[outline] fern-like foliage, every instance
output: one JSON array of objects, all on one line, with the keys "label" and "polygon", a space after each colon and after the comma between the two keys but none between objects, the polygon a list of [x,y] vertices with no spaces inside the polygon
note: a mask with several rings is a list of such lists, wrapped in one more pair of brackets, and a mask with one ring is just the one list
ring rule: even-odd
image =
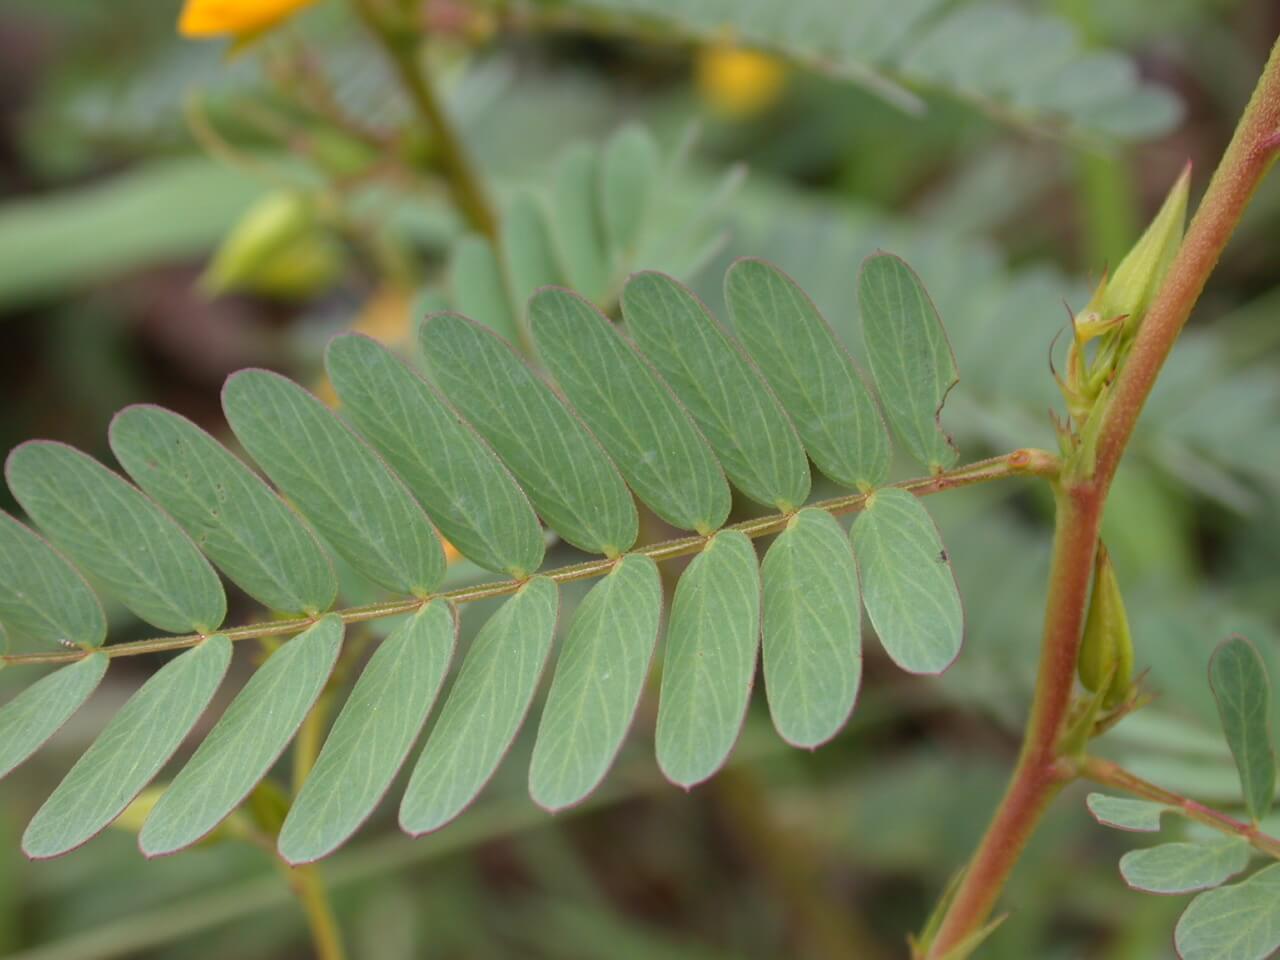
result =
[{"label": "fern-like foliage", "polygon": [[1141,139],[1167,131],[1179,118],[1180,104],[1168,90],[1140,81],[1134,63],[1119,53],[1086,49],[1072,26],[1060,18],[1027,11],[1012,4],[983,0],[949,3],[942,0],[720,0],[569,0],[569,6],[627,23],[639,23],[713,42],[736,41],[863,85],[901,106],[915,111],[922,105],[913,90],[949,95],[970,102],[994,116],[1017,124],[1084,135]]},{"label": "fern-like foliage", "polygon": [[[880,402],[816,307],[792,279],[764,260],[738,260],[724,280],[732,333],[685,287],[661,272],[638,273],[621,289],[621,327],[576,292],[546,286],[500,331],[455,312],[431,314],[417,332],[426,377],[379,344],[356,334],[335,338],[325,363],[342,408],[336,413],[298,384],[266,370],[244,370],[228,379],[222,401],[229,425],[266,480],[188,419],[153,406],[129,407],[114,419],[109,443],[133,483],[79,451],[50,441],[29,441],[9,454],[5,477],[39,533],[7,515],[0,522],[0,620],[16,635],[78,649],[36,658],[68,662],[0,707],[0,772],[28,758],[94,690],[114,654],[182,649],[113,718],[32,820],[22,843],[32,857],[58,856],[86,841],[113,820],[170,760],[219,688],[236,639],[289,637],[253,675],[149,812],[139,842],[149,857],[179,851],[215,831],[277,761],[330,681],[348,623],[401,614],[355,685],[279,834],[280,855],[293,864],[323,857],[344,842],[376,807],[416,742],[450,667],[463,602],[508,596],[467,649],[400,803],[400,825],[417,835],[454,819],[485,785],[525,720],[553,645],[562,582],[599,577],[567,624],[537,732],[528,782],[533,799],[552,811],[580,802],[603,780],[634,716],[659,638],[663,600],[658,561],[695,555],[674,590],[658,713],[657,760],[671,780],[687,787],[709,778],[730,755],[746,710],[761,645],[768,706],[781,737],[812,749],[840,731],[859,694],[863,608],[891,659],[912,673],[940,672],[958,655],[963,628],[959,596],[934,523],[911,491],[889,484],[889,425],[930,475],[916,487],[935,487],[957,456],[937,418],[957,372],[941,322],[915,274],[898,258],[880,253],[865,261],[858,284],[866,353]],[[106,623],[90,582],[172,637],[104,649]],[[336,610],[332,553],[393,596],[371,607]],[[229,628],[219,572],[285,620]],[[478,587],[442,591],[447,564],[440,534],[475,564],[508,578]],[[544,571],[544,525],[594,560]],[[638,501],[687,537],[638,547]],[[732,488],[776,513],[728,526]],[[810,506],[810,460],[848,495]],[[605,218],[625,241],[635,212],[608,206]],[[500,332],[532,345],[542,363],[532,367]],[[752,538],[777,534],[759,564]],[[848,534],[832,514],[859,511]]]}]

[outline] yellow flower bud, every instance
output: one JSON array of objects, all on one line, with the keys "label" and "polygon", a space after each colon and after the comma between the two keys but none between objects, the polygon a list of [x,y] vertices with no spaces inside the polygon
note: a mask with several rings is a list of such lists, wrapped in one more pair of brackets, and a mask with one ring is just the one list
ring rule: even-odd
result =
[{"label": "yellow flower bud", "polygon": [[699,55],[696,65],[696,83],[701,96],[717,111],[729,116],[741,117],[762,111],[778,101],[785,83],[785,69],[777,59],[762,53],[729,46],[717,46],[705,49]]},{"label": "yellow flower bud", "polygon": [[1094,693],[1110,678],[1103,700],[1103,706],[1110,708],[1121,702],[1129,692],[1134,664],[1134,654],[1129,627],[1117,579],[1106,548],[1100,543],[1098,547],[1092,594],[1078,658],[1078,671],[1082,686]]}]

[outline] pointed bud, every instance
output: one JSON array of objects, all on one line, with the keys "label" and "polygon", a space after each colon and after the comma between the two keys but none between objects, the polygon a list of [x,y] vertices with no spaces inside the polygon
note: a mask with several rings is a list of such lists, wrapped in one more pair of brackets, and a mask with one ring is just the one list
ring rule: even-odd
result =
[{"label": "pointed bud", "polygon": [[1082,315],[1086,317],[1097,317],[1103,324],[1123,317],[1125,333],[1130,333],[1136,329],[1164,278],[1182,240],[1188,203],[1191,167],[1189,163],[1169,192],[1159,211],[1146,230],[1113,273],[1102,281]]},{"label": "pointed bud", "polygon": [[1120,703],[1128,693],[1132,678],[1134,655],[1130,631],[1117,579],[1106,548],[1100,543],[1098,547],[1093,588],[1078,659],[1078,672],[1082,685],[1091,692],[1097,692],[1102,684],[1109,682],[1102,704],[1108,708]]},{"label": "pointed bud", "polygon": [[216,295],[234,291],[246,291],[287,298],[305,297],[332,282],[341,269],[340,251],[323,229],[314,202],[306,196],[292,191],[279,191],[268,194],[254,203],[224,239],[199,283],[207,294]]}]

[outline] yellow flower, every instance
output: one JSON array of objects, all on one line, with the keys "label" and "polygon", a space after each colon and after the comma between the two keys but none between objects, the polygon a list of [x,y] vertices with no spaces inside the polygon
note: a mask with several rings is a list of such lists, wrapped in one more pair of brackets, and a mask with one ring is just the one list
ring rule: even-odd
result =
[{"label": "yellow flower", "polygon": [[178,32],[186,37],[201,38],[221,36],[234,36],[239,44],[250,40],[275,26],[315,0],[186,0],[178,24]]},{"label": "yellow flower", "polygon": [[759,52],[728,46],[713,46],[702,51],[696,62],[696,81],[699,92],[716,110],[730,116],[740,117],[761,111],[776,103],[781,95],[786,80],[784,67],[777,59]]}]

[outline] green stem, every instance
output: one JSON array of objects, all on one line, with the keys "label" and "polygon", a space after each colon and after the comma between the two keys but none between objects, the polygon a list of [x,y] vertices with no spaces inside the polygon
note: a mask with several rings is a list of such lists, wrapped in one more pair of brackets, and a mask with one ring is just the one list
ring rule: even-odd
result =
[{"label": "green stem", "polygon": [[440,102],[428,74],[421,66],[418,54],[418,35],[415,30],[379,9],[375,0],[353,0],[354,9],[384,50],[392,67],[413,104],[432,135],[440,168],[445,176],[453,202],[472,228],[496,243],[497,237],[497,220],[476,170]]},{"label": "green stem", "polygon": [[303,910],[306,917],[317,960],[345,960],[346,954],[341,935],[329,898],[318,869],[315,865],[284,867],[289,884]]},{"label": "green stem", "polygon": [[1274,159],[1280,131],[1280,45],[1278,41],[1173,263],[1143,323],[1132,350],[1109,396],[1093,461],[1086,448],[1065,464],[1057,488],[1055,537],[1037,685],[1020,755],[1005,795],[970,862],[927,955],[940,960],[985,924],[1025,845],[1053,797],[1076,773],[1074,765],[1059,756],[1059,742],[1068,714],[1099,526],[1110,483],[1152,385],[1254,190]]},{"label": "green stem", "polygon": [[1225,834],[1242,838],[1260,852],[1276,860],[1280,860],[1280,840],[1261,831],[1257,826],[1243,822],[1207,806],[1141,779],[1113,762],[1092,756],[1082,758],[1078,766],[1079,775],[1101,785],[1124,791],[1142,799],[1174,808],[1185,817]]},{"label": "green stem", "polygon": [[[1045,450],[1023,449],[929,476],[903,481],[892,485],[921,497],[984,482],[1019,476],[1057,477],[1059,467],[1058,458]],[[465,587],[423,597],[414,597],[333,611],[348,624],[414,612],[434,598],[461,604],[514,594],[525,581],[512,579]],[[107,646],[100,651],[70,651],[51,653],[5,655],[0,660],[5,665],[70,663],[96,652],[102,652],[111,658],[185,649],[199,644],[206,635],[190,634],[178,636],[158,637]],[[294,634],[316,623],[316,618],[304,617],[245,625],[218,631],[233,641]],[[647,545],[632,552],[659,562],[696,553],[703,549],[712,535],[698,535]],[[540,574],[560,584],[602,576],[612,570],[618,560],[606,558],[566,566]],[[756,538],[780,532],[790,519],[790,514],[779,513],[737,523],[728,527]],[[817,502],[811,506],[839,515],[855,512],[863,507],[868,495],[860,493]]]}]

